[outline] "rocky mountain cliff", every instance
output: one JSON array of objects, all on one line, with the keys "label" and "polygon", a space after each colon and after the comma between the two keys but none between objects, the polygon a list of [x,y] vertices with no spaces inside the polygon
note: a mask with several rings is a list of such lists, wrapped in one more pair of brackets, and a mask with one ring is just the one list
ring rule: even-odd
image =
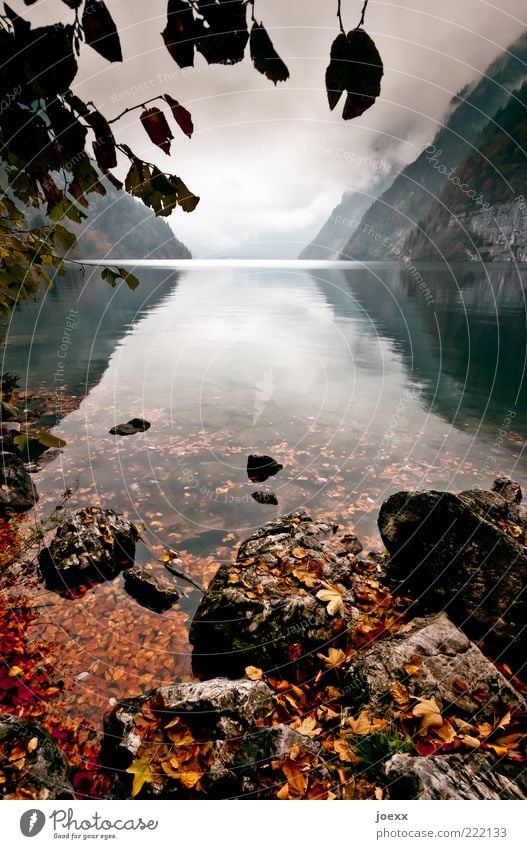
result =
[{"label": "rocky mountain cliff", "polygon": [[[519,185],[525,135],[525,100],[523,87],[527,80],[527,33],[524,34],[492,63],[480,80],[465,87],[452,101],[448,117],[438,130],[431,144],[397,176],[365,213],[341,252],[342,259],[379,260],[393,259],[407,254],[417,259],[444,256],[463,259],[472,258],[481,247],[489,259],[510,256],[509,243],[511,236],[519,259],[523,255],[521,246],[527,237]],[[336,209],[315,241],[320,243],[324,237],[328,246],[332,246],[332,222]],[[468,241],[459,235],[464,226],[471,234]],[[321,248],[316,256],[326,256]]]}]

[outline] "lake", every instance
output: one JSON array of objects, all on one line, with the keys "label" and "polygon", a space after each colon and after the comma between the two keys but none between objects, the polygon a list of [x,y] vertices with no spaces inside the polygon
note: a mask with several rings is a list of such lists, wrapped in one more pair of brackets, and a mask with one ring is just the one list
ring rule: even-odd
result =
[{"label": "lake", "polygon": [[[311,267],[295,264],[220,264],[190,269],[176,264],[135,269],[141,283],[134,292],[102,282],[98,268],[69,273],[39,302],[19,305],[4,330],[7,342],[2,370],[16,373],[30,390],[45,387],[56,392],[56,415],[43,419],[68,443],[61,456],[34,476],[40,495],[37,515],[46,516],[66,488],[75,488],[68,509],[95,502],[122,512],[145,527],[138,557],[169,577],[159,561],[164,550],[171,547],[181,553],[185,571],[202,582],[211,578],[220,562],[234,558],[238,542],[267,520],[302,507],[315,516],[330,518],[356,533],[367,548],[381,548],[375,521],[382,500],[399,489],[489,487],[498,473],[526,480],[527,398],[525,380],[527,341],[525,292],[527,272],[509,267],[472,265],[419,267],[419,273],[433,297],[425,297],[419,280],[400,264],[379,264]],[[64,681],[63,711],[82,705],[96,718],[108,700],[152,687],[152,652],[156,653],[155,682],[191,675],[186,629],[197,600],[196,592],[163,616],[144,609],[124,593],[119,579],[74,600],[43,593],[54,614],[35,620],[34,631],[55,643],[55,661]],[[268,454],[284,466],[282,472],[262,484],[251,484],[246,471],[248,454]],[[108,429],[133,417],[147,418],[152,428],[132,436],[111,436]],[[78,408],[61,418],[61,396],[78,395]],[[279,506],[259,503],[251,496],[257,490],[274,493]],[[70,640],[75,644],[75,656],[64,651]]]}]

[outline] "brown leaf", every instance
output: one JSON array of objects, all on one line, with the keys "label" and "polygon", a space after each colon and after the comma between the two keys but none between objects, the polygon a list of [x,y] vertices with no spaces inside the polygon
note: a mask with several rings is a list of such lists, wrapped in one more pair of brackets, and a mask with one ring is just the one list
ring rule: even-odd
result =
[{"label": "brown leaf", "polygon": [[418,733],[424,737],[431,729],[440,728],[443,724],[443,720],[437,703],[434,698],[429,699],[419,698],[418,703],[412,710],[412,715],[421,720]]},{"label": "brown leaf", "polygon": [[170,141],[174,139],[165,116],[158,107],[152,107],[143,111],[139,117],[151,141],[159,147],[168,155],[170,152]]},{"label": "brown leaf", "polygon": [[245,669],[245,674],[250,680],[255,681],[262,680],[263,676],[263,671],[257,667],[251,666],[247,666]]},{"label": "brown leaf", "polygon": [[393,699],[398,708],[403,711],[407,709],[410,703],[410,697],[407,688],[399,682],[393,682],[390,686],[390,692]]},{"label": "brown leaf", "polygon": [[[168,94],[164,94],[164,98],[170,107],[174,118],[176,122],[185,135],[191,138],[194,130],[193,122],[190,112],[177,101]],[[230,538],[234,538],[233,534]]]}]

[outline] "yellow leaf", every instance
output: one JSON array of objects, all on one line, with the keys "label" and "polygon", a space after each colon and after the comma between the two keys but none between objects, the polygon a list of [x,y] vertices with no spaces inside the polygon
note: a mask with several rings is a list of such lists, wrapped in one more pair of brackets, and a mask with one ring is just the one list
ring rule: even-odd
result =
[{"label": "yellow leaf", "polygon": [[153,777],[149,762],[144,758],[137,759],[127,768],[126,772],[131,774],[135,777],[133,779],[132,796],[134,797],[138,795],[145,783],[152,783]]},{"label": "yellow leaf", "polygon": [[298,719],[294,722],[293,722],[291,727],[301,734],[310,738],[314,738],[322,731],[321,727],[317,727],[316,720],[313,716],[309,716],[301,721]]},{"label": "yellow leaf", "polygon": [[324,583],[324,585],[328,589],[323,589],[317,592],[316,597],[324,602],[328,602],[327,607],[327,611],[330,616],[341,614],[342,615],[345,611],[343,598],[341,593],[334,587],[328,584]]},{"label": "yellow leaf", "polygon": [[475,748],[473,749],[479,748],[480,744],[480,741],[476,738],[469,735],[463,735],[461,739],[465,744],[471,748]]},{"label": "yellow leaf", "polygon": [[39,742],[39,741],[37,737],[32,737],[28,742],[27,746],[27,750],[29,753],[34,751],[38,748]]},{"label": "yellow leaf", "polygon": [[297,559],[301,559],[305,557],[306,553],[304,549],[300,547],[297,547],[292,550],[292,555]]},{"label": "yellow leaf", "polygon": [[418,656],[413,656],[411,662],[403,666],[408,675],[416,677],[422,675],[422,670],[421,661],[422,659]]},{"label": "yellow leaf", "polygon": [[393,682],[390,686],[390,692],[393,699],[396,705],[402,710],[406,709],[409,705],[410,699],[408,691],[406,687],[399,682]]},{"label": "yellow leaf", "polygon": [[505,729],[510,723],[511,719],[511,715],[509,710],[503,717],[500,721],[497,726],[497,728]]},{"label": "yellow leaf", "polygon": [[378,801],[383,799],[383,790],[380,786],[376,786],[375,791],[375,797]]},{"label": "yellow leaf", "polygon": [[262,680],[263,676],[263,671],[257,667],[251,666],[247,666],[245,669],[245,674],[250,680],[255,681]]},{"label": "yellow leaf", "polygon": [[335,668],[341,665],[346,659],[346,653],[342,650],[331,647],[328,651],[327,657],[320,653],[317,654],[317,657],[324,661],[325,665],[329,668]]},{"label": "yellow leaf", "polygon": [[23,669],[18,666],[12,666],[9,671],[8,674],[9,677],[20,677],[23,673]]},{"label": "yellow leaf", "polygon": [[373,731],[377,731],[377,727],[371,723],[367,711],[363,709],[357,719],[349,718],[347,719],[346,724],[350,729],[351,733],[361,735],[366,735]]},{"label": "yellow leaf", "polygon": [[320,582],[316,575],[314,573],[300,569],[294,569],[291,574],[296,577],[299,581],[309,588],[313,587]]},{"label": "yellow leaf", "polygon": [[195,786],[203,775],[203,772],[195,771],[186,771],[179,774],[179,779],[185,788],[189,789]]},{"label": "yellow leaf", "polygon": [[451,743],[455,739],[457,735],[455,730],[449,721],[444,721],[442,726],[437,728],[434,732],[436,736],[442,740],[447,743]]},{"label": "yellow leaf", "polygon": [[462,733],[467,734],[471,734],[475,730],[474,726],[459,718],[454,718],[453,723],[459,728]]},{"label": "yellow leaf", "polygon": [[443,725],[443,720],[438,706],[434,698],[429,699],[419,698],[418,703],[413,709],[411,714],[421,720],[419,731],[418,733],[423,736],[427,734],[430,729],[439,728]]},{"label": "yellow leaf", "polygon": [[289,800],[289,786],[288,782],[286,782],[277,793],[277,798],[280,800]]},{"label": "yellow leaf", "polygon": [[357,762],[358,758],[353,749],[344,739],[341,738],[334,741],[334,750],[341,760],[345,762]]}]

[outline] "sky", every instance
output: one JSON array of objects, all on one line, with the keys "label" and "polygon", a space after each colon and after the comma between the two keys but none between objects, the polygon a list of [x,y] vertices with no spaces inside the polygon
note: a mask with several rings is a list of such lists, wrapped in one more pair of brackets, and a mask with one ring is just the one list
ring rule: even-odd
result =
[{"label": "sky", "polygon": [[[253,68],[249,56],[237,66],[209,65],[198,55],[193,69],[179,69],[167,52],[160,35],[166,24],[166,0],[105,0],[120,33],[124,62],[110,64],[83,44],[74,91],[112,117],[165,91],[191,110],[195,128],[192,140],[176,130],[169,157],[150,142],[139,122],[140,109],[129,113],[113,126],[118,140],[127,142],[141,156],[169,173],[178,174],[202,201],[192,214],[177,210],[168,222],[195,257],[296,257],[319,230],[345,191],[371,192],[379,174],[393,173],[414,159],[431,139],[447,114],[451,97],[469,82],[481,76],[488,64],[527,28],[526,0],[501,0],[500,4],[479,0],[370,0],[364,25],[382,55],[385,69],[380,99],[361,118],[344,122],[338,108],[330,113],[323,81],[331,44],[338,33],[337,0],[256,0],[255,14],[268,30],[276,49],[290,69],[290,80],[275,86]],[[37,22],[73,20],[73,14],[61,0],[40,0],[28,10],[21,0],[12,0],[13,9]],[[362,0],[341,0],[345,29],[353,29],[359,21]]]}]

